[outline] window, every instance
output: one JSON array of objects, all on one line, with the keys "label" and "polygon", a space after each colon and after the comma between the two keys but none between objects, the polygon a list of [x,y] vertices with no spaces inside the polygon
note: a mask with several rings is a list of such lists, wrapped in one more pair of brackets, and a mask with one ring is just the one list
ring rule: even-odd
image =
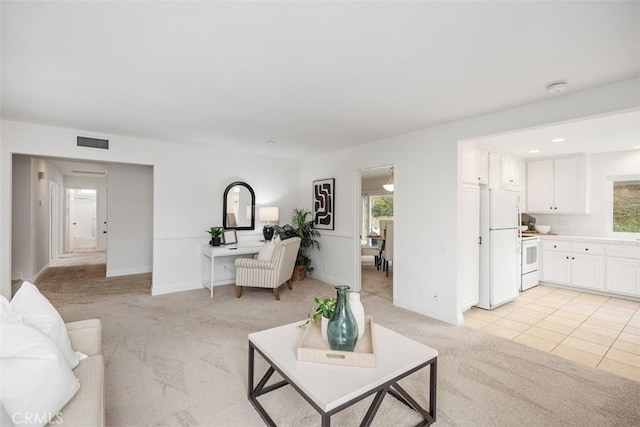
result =
[{"label": "window", "polygon": [[381,196],[370,196],[370,203],[371,211],[370,220],[371,218],[370,227],[370,231],[379,231],[380,227],[380,220],[393,220],[393,195],[383,195]]},{"label": "window", "polygon": [[640,180],[635,181],[614,181],[613,186],[613,204],[612,208],[613,212],[612,231],[615,233],[640,233]]}]

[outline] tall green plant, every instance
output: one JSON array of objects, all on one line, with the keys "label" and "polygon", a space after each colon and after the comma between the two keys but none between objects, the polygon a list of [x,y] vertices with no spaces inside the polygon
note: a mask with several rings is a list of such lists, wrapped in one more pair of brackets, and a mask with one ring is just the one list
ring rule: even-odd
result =
[{"label": "tall green plant", "polygon": [[292,218],[292,224],[279,227],[274,227],[274,234],[280,236],[283,241],[292,237],[301,237],[301,243],[296,260],[296,265],[303,265],[308,271],[312,271],[311,265],[311,258],[308,251],[314,248],[319,249],[321,244],[317,239],[321,234],[313,228],[313,221],[308,219],[312,215],[310,211],[299,208],[294,208]]}]

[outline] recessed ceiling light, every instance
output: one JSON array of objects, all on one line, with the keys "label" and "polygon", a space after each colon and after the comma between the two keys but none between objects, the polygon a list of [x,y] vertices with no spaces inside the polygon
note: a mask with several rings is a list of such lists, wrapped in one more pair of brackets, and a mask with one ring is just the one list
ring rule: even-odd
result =
[{"label": "recessed ceiling light", "polygon": [[271,145],[275,145],[276,143],[277,142],[273,140],[270,140],[266,141],[266,144]]},{"label": "recessed ceiling light", "polygon": [[554,143],[564,142],[567,139],[563,138],[555,138],[550,141]]},{"label": "recessed ceiling light", "polygon": [[568,88],[568,84],[567,81],[557,81],[547,84],[546,88],[548,93],[551,94],[557,94],[563,92]]},{"label": "recessed ceiling light", "polygon": [[533,149],[528,151],[530,152],[528,153],[538,153],[541,151],[538,149]]}]

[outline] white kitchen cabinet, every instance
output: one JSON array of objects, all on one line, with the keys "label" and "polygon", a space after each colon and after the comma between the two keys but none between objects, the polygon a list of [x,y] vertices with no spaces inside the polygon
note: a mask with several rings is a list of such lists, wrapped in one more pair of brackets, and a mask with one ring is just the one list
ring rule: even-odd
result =
[{"label": "white kitchen cabinet", "polygon": [[606,260],[606,290],[611,292],[640,297],[640,246],[632,247],[608,246]]},{"label": "white kitchen cabinet", "polygon": [[542,263],[542,280],[549,282],[561,284],[569,284],[570,266],[570,245],[564,242],[545,240],[542,243],[543,250]]},{"label": "white kitchen cabinet", "polygon": [[527,162],[527,211],[531,213],[544,213],[548,214],[565,213],[587,213],[586,196],[586,158],[582,156],[568,157]]},{"label": "white kitchen cabinet", "polygon": [[458,163],[460,170],[459,174],[461,182],[469,184],[478,184],[478,162],[477,149],[475,144],[466,143],[468,144],[461,144],[458,151],[459,157],[459,161]]},{"label": "white kitchen cabinet", "polygon": [[460,242],[459,255],[458,259],[460,275],[459,276],[459,301],[460,311],[465,311],[479,303],[479,200],[480,194],[478,188],[466,187],[462,187],[460,190],[459,222],[461,227],[459,236]]},{"label": "white kitchen cabinet", "polygon": [[506,156],[502,156],[501,169],[501,181],[503,186],[509,188],[516,188],[521,185],[520,168],[520,161],[512,157]]},{"label": "white kitchen cabinet", "polygon": [[572,243],[564,241],[545,240],[543,246],[542,280],[547,282],[594,290],[603,290],[604,252],[604,246],[596,244]]},{"label": "white kitchen cabinet", "polygon": [[488,184],[489,180],[489,151],[480,149],[477,152],[477,159],[478,167],[477,165],[478,177],[478,184]]},{"label": "white kitchen cabinet", "polygon": [[502,185],[502,179],[501,168],[502,156],[498,154],[494,153],[489,153],[488,156],[489,169],[488,174],[488,189],[500,189]]},{"label": "white kitchen cabinet", "polygon": [[602,278],[603,274],[604,258],[598,255],[572,254],[570,262],[571,266],[571,271],[570,275],[571,285],[576,287],[593,289],[598,290],[602,290]]}]

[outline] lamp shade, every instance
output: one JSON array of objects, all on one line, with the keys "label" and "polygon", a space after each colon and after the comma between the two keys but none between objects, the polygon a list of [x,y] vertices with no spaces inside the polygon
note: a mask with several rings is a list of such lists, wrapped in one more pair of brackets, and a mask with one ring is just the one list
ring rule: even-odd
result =
[{"label": "lamp shade", "polygon": [[268,222],[275,221],[279,221],[279,208],[277,207],[260,207],[259,210],[259,220]]}]

